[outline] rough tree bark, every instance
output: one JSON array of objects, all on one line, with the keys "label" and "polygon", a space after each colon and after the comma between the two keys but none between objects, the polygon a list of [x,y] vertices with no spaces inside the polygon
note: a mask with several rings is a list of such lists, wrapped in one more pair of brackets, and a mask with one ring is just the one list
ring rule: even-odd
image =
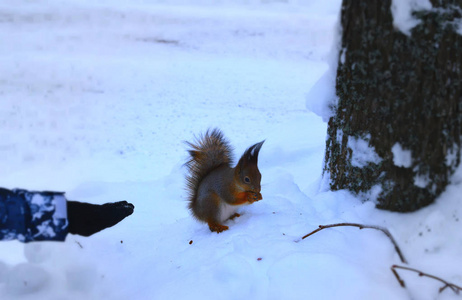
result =
[{"label": "rough tree bark", "polygon": [[[392,14],[390,8],[391,0],[376,1],[362,0],[344,0],[342,5],[341,22],[343,32],[337,70],[336,91],[338,98],[335,115],[329,120],[324,172],[329,174],[331,189],[348,189],[357,193],[370,191],[374,187],[379,187],[377,207],[394,211],[413,211],[431,203],[443,192],[460,161],[462,118],[462,27],[462,20],[462,1],[432,0],[433,9],[429,11],[418,11],[413,14],[422,21],[411,30],[411,35],[407,35],[394,28]],[[369,151],[375,151],[376,158],[366,162],[355,162],[352,140],[367,143]],[[409,163],[397,163],[392,147],[409,151],[411,158]]]}]

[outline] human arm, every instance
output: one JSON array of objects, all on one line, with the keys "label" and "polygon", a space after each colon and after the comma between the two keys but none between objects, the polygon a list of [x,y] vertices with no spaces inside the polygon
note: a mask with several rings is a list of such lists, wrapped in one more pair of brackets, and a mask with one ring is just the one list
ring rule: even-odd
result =
[{"label": "human arm", "polygon": [[9,190],[0,188],[0,240],[9,240],[16,239],[22,242],[41,241],[47,240],[52,241],[64,241],[68,233],[76,234],[84,236],[88,236],[114,225],[133,213],[134,207],[132,204],[123,201],[98,205],[73,201],[69,201],[65,198],[64,193],[56,192],[33,192],[19,189]]}]

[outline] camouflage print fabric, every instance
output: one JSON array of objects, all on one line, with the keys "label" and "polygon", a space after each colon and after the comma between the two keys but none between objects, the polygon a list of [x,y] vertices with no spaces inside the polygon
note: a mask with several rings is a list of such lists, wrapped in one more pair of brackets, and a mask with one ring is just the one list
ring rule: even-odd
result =
[{"label": "camouflage print fabric", "polygon": [[33,192],[19,189],[9,190],[0,188],[0,240],[9,240],[16,239],[22,242],[39,241],[49,240],[56,241],[64,241],[68,231],[68,227],[66,205],[66,200],[63,193],[55,192]]}]

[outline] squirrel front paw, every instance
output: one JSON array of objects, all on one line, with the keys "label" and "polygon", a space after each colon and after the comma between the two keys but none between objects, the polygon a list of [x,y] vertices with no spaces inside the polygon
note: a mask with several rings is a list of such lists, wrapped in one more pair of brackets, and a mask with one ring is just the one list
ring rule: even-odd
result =
[{"label": "squirrel front paw", "polygon": [[262,200],[262,194],[260,193],[256,193],[256,199],[257,197],[256,201],[258,201]]},{"label": "squirrel front paw", "polygon": [[261,193],[249,192],[247,192],[247,201],[250,203],[256,202],[257,201],[262,200],[262,196]]},{"label": "squirrel front paw", "polygon": [[247,202],[252,203],[258,200],[255,199],[257,199],[256,194],[251,192],[247,192],[246,194],[246,198]]}]

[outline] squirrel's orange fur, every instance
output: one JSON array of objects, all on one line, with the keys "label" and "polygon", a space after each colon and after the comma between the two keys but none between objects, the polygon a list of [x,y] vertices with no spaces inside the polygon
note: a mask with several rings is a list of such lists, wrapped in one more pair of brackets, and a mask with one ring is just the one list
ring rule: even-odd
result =
[{"label": "squirrel's orange fur", "polygon": [[261,175],[257,166],[258,154],[264,141],[249,147],[244,153],[236,166],[232,168],[232,148],[219,129],[213,129],[200,136],[194,143],[186,142],[192,148],[189,150],[190,158],[185,165],[188,169],[187,182],[187,189],[189,193],[189,207],[195,218],[208,224],[211,231],[221,232],[229,228],[221,224],[228,219],[238,217],[236,211],[239,206],[252,203],[261,199]]}]

